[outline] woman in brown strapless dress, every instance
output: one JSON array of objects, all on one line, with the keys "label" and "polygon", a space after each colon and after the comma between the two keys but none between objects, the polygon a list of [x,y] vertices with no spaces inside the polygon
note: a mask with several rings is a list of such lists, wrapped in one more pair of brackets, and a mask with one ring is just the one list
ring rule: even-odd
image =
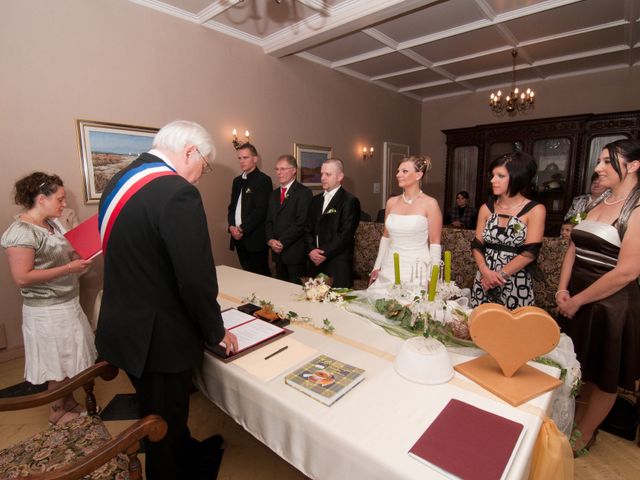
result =
[{"label": "woman in brown strapless dress", "polygon": [[558,291],[556,295],[559,312],[565,317],[560,320],[561,327],[573,340],[577,356],[581,364],[583,385],[577,404],[575,420],[581,436],[576,442],[575,451],[592,446],[598,426],[604,419],[614,404],[618,386],[633,390],[640,373],[640,290],[637,280],[640,273],[640,198],[640,141],[621,140],[604,146],[595,169],[608,193],[587,208],[587,219],[575,226],[571,234],[571,242],[563,262]]}]

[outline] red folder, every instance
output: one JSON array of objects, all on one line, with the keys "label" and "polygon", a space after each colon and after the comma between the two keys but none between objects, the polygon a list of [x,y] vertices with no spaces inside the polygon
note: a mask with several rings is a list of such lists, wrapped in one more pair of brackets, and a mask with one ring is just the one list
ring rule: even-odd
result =
[{"label": "red folder", "polygon": [[409,451],[410,455],[446,475],[458,477],[467,480],[496,480],[506,477],[512,458],[518,447],[524,432],[524,425],[478,408],[456,399],[452,399]]},{"label": "red folder", "polygon": [[91,259],[102,252],[102,247],[98,225],[98,213],[64,234],[67,239],[77,253],[85,260]]}]

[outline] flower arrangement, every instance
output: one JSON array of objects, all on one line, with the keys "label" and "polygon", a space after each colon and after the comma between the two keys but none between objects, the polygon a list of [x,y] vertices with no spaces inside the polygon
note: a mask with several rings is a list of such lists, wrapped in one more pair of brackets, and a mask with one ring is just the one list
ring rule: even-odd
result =
[{"label": "flower arrangement", "polygon": [[422,334],[427,337],[433,337],[448,346],[454,346],[475,347],[469,336],[468,315],[471,310],[468,306],[468,299],[464,297],[461,289],[453,282],[439,282],[434,301],[429,301],[426,292],[422,290],[415,292],[413,298],[406,303],[406,292],[398,297],[389,299],[385,298],[377,299],[374,304],[375,310],[393,323],[389,325],[380,325],[390,333],[405,338]]},{"label": "flower arrangement", "polygon": [[574,216],[570,217],[569,222],[573,224],[573,225],[577,225],[587,218],[587,211],[583,211],[575,214]]},{"label": "flower arrangement", "polygon": [[330,321],[326,318],[323,319],[321,324],[316,324],[311,317],[302,316],[293,311],[287,311],[282,308],[275,308],[272,302],[258,298],[256,294],[252,293],[250,297],[244,298],[241,300],[245,303],[251,303],[255,305],[259,305],[261,309],[267,312],[273,312],[279,318],[290,321],[293,324],[303,324],[311,327],[317,330],[320,330],[326,334],[332,334],[335,330],[335,328]]},{"label": "flower arrangement", "polygon": [[303,278],[303,300],[314,302],[334,303],[343,304],[356,298],[354,295],[349,295],[352,289],[344,288],[331,288],[332,279],[326,275],[322,273],[312,278]]}]

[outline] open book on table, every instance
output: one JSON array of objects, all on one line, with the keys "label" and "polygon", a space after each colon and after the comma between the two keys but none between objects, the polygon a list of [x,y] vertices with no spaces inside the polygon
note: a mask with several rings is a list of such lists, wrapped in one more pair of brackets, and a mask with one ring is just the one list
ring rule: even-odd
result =
[{"label": "open book on table", "polygon": [[222,312],[225,329],[236,335],[238,342],[238,351],[226,356],[225,345],[221,342],[216,346],[207,345],[206,348],[226,361],[230,361],[240,356],[263,346],[287,334],[292,333],[290,330],[277,326],[235,309],[231,308]]}]

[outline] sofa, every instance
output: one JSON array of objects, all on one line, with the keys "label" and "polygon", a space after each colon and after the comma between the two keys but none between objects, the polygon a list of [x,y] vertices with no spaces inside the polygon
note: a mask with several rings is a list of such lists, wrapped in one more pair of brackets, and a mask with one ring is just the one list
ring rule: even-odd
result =
[{"label": "sofa", "polygon": [[[549,312],[551,315],[555,315],[555,292],[557,291],[561,266],[568,242],[558,237],[544,237],[538,260],[538,264],[545,277],[543,281],[534,281],[535,304]],[[460,288],[471,288],[474,280],[477,268],[471,252],[470,243],[476,231],[443,227],[441,242],[443,252],[449,249],[452,253],[452,278]],[[360,222],[355,237],[354,264],[354,289],[363,289],[367,287],[368,278],[377,256],[379,242],[383,232],[384,225],[380,223],[368,222]]]}]

